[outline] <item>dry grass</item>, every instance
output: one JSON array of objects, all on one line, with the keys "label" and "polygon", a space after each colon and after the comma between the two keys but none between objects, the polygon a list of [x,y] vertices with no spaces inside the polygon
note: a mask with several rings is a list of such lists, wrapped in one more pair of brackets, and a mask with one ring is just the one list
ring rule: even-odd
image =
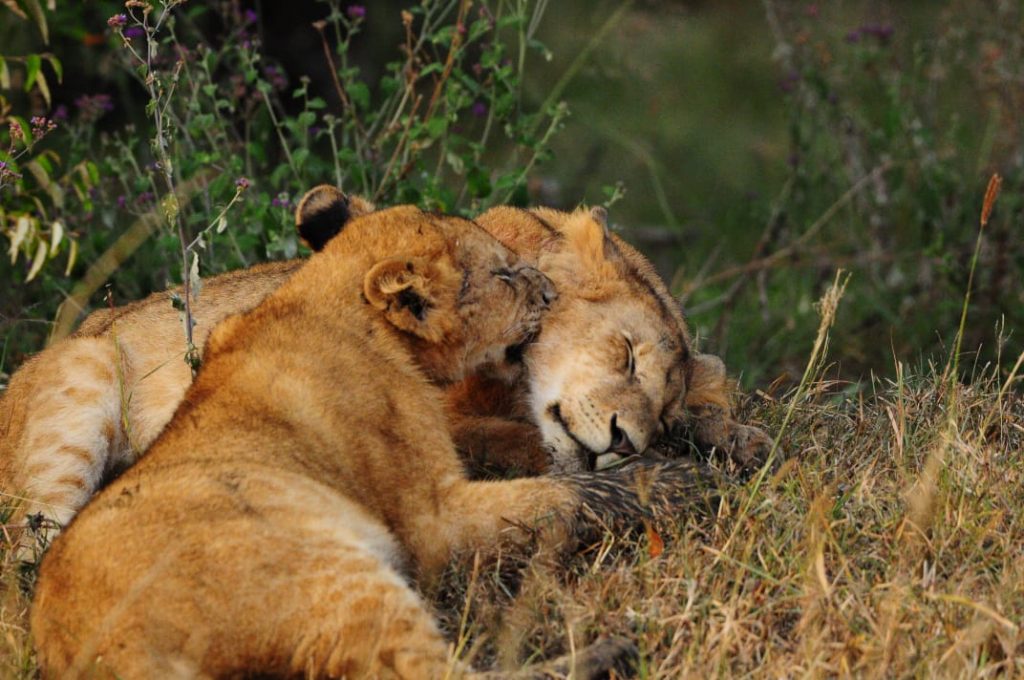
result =
[{"label": "dry grass", "polygon": [[[604,632],[636,638],[645,656],[641,677],[666,678],[757,675],[763,677],[854,675],[876,677],[1020,676],[1024,668],[1024,400],[990,377],[957,387],[953,396],[939,375],[876,386],[871,396],[836,399],[834,385],[815,381],[795,408],[783,444],[791,457],[750,496],[754,482],[723,489],[725,500],[715,520],[683,522],[661,556],[651,559],[646,544],[608,558],[600,548],[575,561],[570,571],[533,566],[516,596],[495,597],[496,588],[479,587],[494,579],[487,573],[477,577],[472,612],[482,656],[495,652],[504,665],[567,651]],[[751,418],[777,428],[790,408],[786,401],[764,401],[750,407]],[[438,604],[457,622],[456,598]],[[955,427],[950,431],[947,411],[952,398],[957,405]]]},{"label": "dry grass", "polygon": [[[782,443],[789,456],[777,472],[765,478],[752,498],[753,482],[723,487],[724,501],[717,519],[683,521],[677,529],[660,526],[668,547],[654,559],[647,543],[623,547],[611,538],[567,566],[531,565],[515,594],[502,592],[494,568],[479,568],[467,598],[468,567],[436,601],[454,639],[465,628],[464,653],[506,665],[568,651],[602,633],[621,633],[637,639],[644,656],[640,677],[664,678],[754,675],[765,677],[848,674],[881,677],[1022,675],[1024,668],[1024,401],[1004,377],[981,377],[953,392],[939,373],[873,385],[870,394],[838,398],[835,383],[812,381],[799,401],[762,399],[747,407],[749,418],[775,431],[793,408]],[[1,677],[34,676],[26,629],[27,598],[14,586],[18,576],[10,562],[4,562],[4,583],[9,584],[0,603]],[[951,428],[949,405],[955,403],[955,426]],[[459,625],[468,604],[468,621]]]}]

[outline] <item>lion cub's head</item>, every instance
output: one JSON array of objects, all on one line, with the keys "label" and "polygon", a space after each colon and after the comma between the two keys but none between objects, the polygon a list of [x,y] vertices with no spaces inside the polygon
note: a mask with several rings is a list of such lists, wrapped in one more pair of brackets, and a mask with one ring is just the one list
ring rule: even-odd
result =
[{"label": "lion cub's head", "polygon": [[500,366],[539,333],[542,315],[557,297],[551,281],[471,221],[456,217],[426,213],[410,205],[373,212],[370,204],[347,198],[331,186],[322,186],[309,191],[296,213],[301,235],[319,251],[315,258],[334,261],[328,267],[357,267],[363,277],[361,300],[380,312],[389,323],[400,331],[413,349],[418,363],[435,381],[454,381],[485,366]]}]

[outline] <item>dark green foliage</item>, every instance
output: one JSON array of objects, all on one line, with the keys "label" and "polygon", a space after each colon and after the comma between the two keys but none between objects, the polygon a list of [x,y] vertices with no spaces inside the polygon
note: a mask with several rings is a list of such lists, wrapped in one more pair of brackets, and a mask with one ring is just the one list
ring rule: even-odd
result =
[{"label": "dark green foliage", "polygon": [[[45,79],[60,75],[61,63],[48,52],[2,62],[5,69],[24,79],[23,88],[0,87],[0,161],[7,163],[0,184],[0,233],[6,234],[14,259],[0,266],[0,283],[14,291],[0,310],[11,365],[42,345],[49,332],[45,322],[69,290],[80,305],[101,304],[103,279],[85,270],[105,253],[116,255],[109,270],[115,304],[185,280],[193,292],[182,299],[183,307],[201,291],[201,276],[269,259],[294,257],[301,251],[291,218],[295,200],[310,187],[328,181],[384,205],[407,201],[441,211],[471,214],[497,203],[525,201],[526,173],[543,153],[547,138],[566,115],[562,107],[540,112],[521,105],[522,62],[515,64],[505,55],[542,49],[532,35],[544,8],[520,2],[431,2],[403,10],[325,0],[314,7],[322,19],[302,26],[302,38],[315,47],[324,89],[265,54],[261,38],[277,27],[264,25],[259,14],[234,2],[207,4],[169,0],[146,7],[115,2],[63,3],[48,15],[50,27],[61,26],[52,48],[76,57],[83,41],[92,48],[75,72],[99,79],[95,91],[82,92],[81,84],[43,91]],[[388,22],[400,37],[382,70],[368,75],[350,58],[370,36],[364,31],[370,20]],[[34,36],[14,33],[31,25],[14,19],[4,51],[45,49]],[[42,129],[16,112],[47,113]],[[128,247],[117,240],[133,233],[143,235]],[[6,122],[15,122],[20,139],[10,139]],[[57,334],[71,328],[62,314]]]}]

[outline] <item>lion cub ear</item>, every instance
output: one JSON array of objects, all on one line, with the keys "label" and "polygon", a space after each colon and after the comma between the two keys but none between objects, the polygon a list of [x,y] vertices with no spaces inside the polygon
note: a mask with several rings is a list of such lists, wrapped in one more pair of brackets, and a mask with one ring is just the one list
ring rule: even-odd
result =
[{"label": "lion cub ear", "polygon": [[374,211],[376,206],[359,196],[347,196],[335,187],[328,185],[320,185],[308,191],[299,203],[295,214],[296,226],[302,240],[314,251],[321,251],[328,241],[340,232],[346,223],[352,219]]},{"label": "lion cub ear", "polygon": [[364,277],[364,295],[369,304],[382,312],[387,320],[398,329],[418,336],[432,343],[440,342],[450,330],[449,310],[440,298],[445,288],[444,274],[438,267],[424,259],[418,258],[390,258],[377,263]]}]

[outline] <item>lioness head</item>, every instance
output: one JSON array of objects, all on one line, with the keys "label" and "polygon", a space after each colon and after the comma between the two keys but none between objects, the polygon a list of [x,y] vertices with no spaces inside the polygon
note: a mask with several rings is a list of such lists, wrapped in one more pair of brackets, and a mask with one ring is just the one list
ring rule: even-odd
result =
[{"label": "lioness head", "polygon": [[644,451],[654,436],[682,417],[690,340],[679,308],[647,260],[606,228],[604,210],[580,210],[570,213],[544,208],[529,210],[496,207],[476,220],[496,237],[550,277],[561,295],[544,320],[542,333],[526,354],[530,407],[546,445],[551,448],[554,469],[575,470],[592,467],[598,455],[608,452],[624,454]]},{"label": "lioness head", "polygon": [[356,254],[367,262],[361,297],[408,339],[420,364],[435,381],[455,381],[486,366],[499,366],[539,333],[541,316],[557,297],[552,282],[473,222],[457,217],[426,213],[410,205],[372,212],[370,204],[346,198],[334,187],[324,186],[311,190],[298,208],[297,219],[302,237],[320,251],[319,258],[341,257],[350,260]]}]

